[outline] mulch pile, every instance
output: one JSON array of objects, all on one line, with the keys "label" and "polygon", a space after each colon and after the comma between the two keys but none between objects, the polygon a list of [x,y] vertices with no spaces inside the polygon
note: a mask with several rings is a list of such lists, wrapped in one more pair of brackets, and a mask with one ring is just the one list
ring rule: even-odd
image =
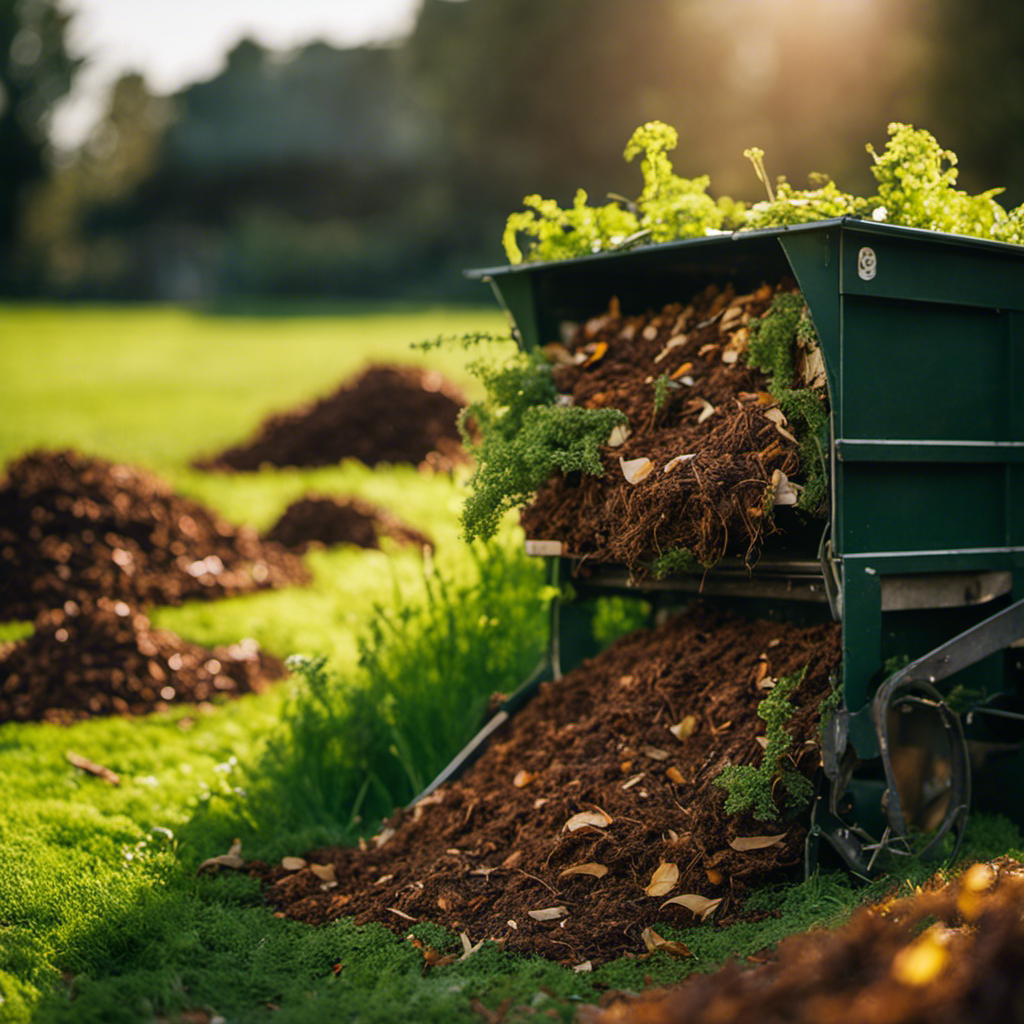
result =
[{"label": "mulch pile", "polygon": [[327,546],[350,544],[367,549],[379,549],[381,538],[387,537],[399,543],[433,548],[433,543],[430,538],[378,506],[354,497],[308,494],[289,505],[275,524],[263,534],[264,540],[278,544],[300,554],[313,546]]},{"label": "mulch pile", "polygon": [[930,891],[857,911],[847,925],[833,932],[814,931],[786,939],[768,964],[751,969],[732,963],[713,975],[692,977],[677,990],[654,992],[631,998],[616,993],[609,1007],[582,1007],[577,1018],[583,1024],[817,1024],[975,1024],[980,1021],[1018,1021],[1024,1018],[1024,994],[1020,982],[1024,969],[1024,865],[1006,858],[991,864],[974,864],[955,881]]},{"label": "mulch pile", "polygon": [[351,457],[372,467],[381,464],[413,464],[447,472],[466,460],[456,423],[458,413],[468,403],[464,395],[438,372],[407,366],[373,365],[323,399],[294,410],[273,415],[260,426],[254,439],[193,463],[196,468],[221,471],[257,471],[261,465],[306,467],[329,466]]},{"label": "mulch pile", "polygon": [[190,599],[211,599],[309,582],[310,574],[298,557],[275,544],[263,543],[254,529],[230,525],[196,501],[174,493],[165,482],[145,470],[67,451],[35,451],[10,464],[0,488],[0,620],[33,618],[39,612],[62,607],[67,600],[86,606],[103,597],[139,605],[174,605]]},{"label": "mulch pile", "polygon": [[[298,871],[250,865],[269,885],[265,898],[286,915],[315,925],[346,915],[360,923],[377,920],[403,934],[414,921],[432,920],[466,935],[472,943],[495,938],[512,951],[541,955],[572,966],[646,952],[643,931],[658,922],[684,926],[696,920],[690,910],[663,900],[687,893],[721,900],[713,920],[730,920],[750,887],[801,864],[806,828],[799,819],[766,822],[724,813],[725,792],[712,782],[726,764],[759,764],[765,725],[755,712],[773,679],[808,669],[791,699],[795,712],[787,727],[793,738],[790,765],[810,776],[818,767],[817,709],[840,658],[839,632],[833,624],[810,627],[735,619],[699,606],[655,629],[633,633],[542,690],[497,736],[464,775],[399,815],[364,849],[326,848],[305,854],[310,865]],[[661,896],[644,893],[662,863],[672,864],[679,875]],[[741,837],[778,837],[746,851],[730,845]]]},{"label": "mulch pile", "polygon": [[31,453],[9,465],[0,489],[0,620],[34,619],[35,634],[22,641],[0,645],[0,721],[41,719],[64,722],[94,714],[139,714],[176,702],[198,702],[255,691],[285,673],[281,661],[261,653],[252,639],[213,652],[151,626],[143,608],[199,598],[211,599],[308,582],[310,575],[299,557],[276,544],[262,542],[253,529],[232,526],[195,501],[173,493],[164,482],[144,470],[69,451]]},{"label": "mulch pile", "polygon": [[135,715],[167,709],[172,703],[206,703],[216,697],[232,697],[262,690],[269,681],[284,676],[283,662],[261,651],[252,638],[211,650],[186,641],[169,631],[153,628],[147,616],[125,602],[102,598],[84,608],[69,600],[61,607],[37,615],[34,635],[20,642],[0,646],[0,722],[40,720],[65,724],[94,715]]},{"label": "mulch pile", "polygon": [[[547,345],[559,391],[577,407],[620,409],[628,418],[630,435],[623,445],[603,449],[604,476],[555,474],[520,516],[528,539],[562,541],[563,552],[640,569],[661,552],[685,546],[704,565],[714,564],[727,550],[754,561],[763,537],[776,529],[772,510],[777,470],[790,479],[801,473],[797,445],[770,393],[765,375],[748,367],[743,356],[749,341],[750,323],[767,312],[776,293],[796,290],[791,280],[738,297],[732,287],[709,286],[686,305],[672,304],[655,313],[624,317],[614,299],[607,313],[579,326],[565,345]],[[652,463],[649,475],[630,484],[620,463],[646,458]],[[655,411],[656,379],[668,375],[668,394],[662,407]]]}]

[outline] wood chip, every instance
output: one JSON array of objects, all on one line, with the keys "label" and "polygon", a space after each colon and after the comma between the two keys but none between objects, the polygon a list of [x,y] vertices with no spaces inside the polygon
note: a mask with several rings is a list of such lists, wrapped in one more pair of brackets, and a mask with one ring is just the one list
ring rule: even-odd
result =
[{"label": "wood chip", "polygon": [[111,769],[96,763],[71,751],[65,751],[65,758],[72,766],[116,786],[120,786],[120,776]]}]

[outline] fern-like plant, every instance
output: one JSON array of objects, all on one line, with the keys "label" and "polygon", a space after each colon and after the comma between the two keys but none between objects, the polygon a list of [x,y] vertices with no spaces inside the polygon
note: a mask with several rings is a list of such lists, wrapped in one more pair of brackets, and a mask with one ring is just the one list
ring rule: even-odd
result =
[{"label": "fern-like plant", "polygon": [[806,667],[795,675],[780,679],[758,707],[758,714],[766,723],[767,745],[760,765],[730,765],[725,767],[714,780],[714,784],[729,791],[724,807],[727,813],[736,814],[752,811],[755,818],[764,821],[777,819],[781,813],[775,798],[776,785],[782,789],[784,809],[797,809],[806,805],[813,796],[813,786],[805,776],[785,766],[793,741],[785,726],[795,711],[788,698],[804,679]]}]

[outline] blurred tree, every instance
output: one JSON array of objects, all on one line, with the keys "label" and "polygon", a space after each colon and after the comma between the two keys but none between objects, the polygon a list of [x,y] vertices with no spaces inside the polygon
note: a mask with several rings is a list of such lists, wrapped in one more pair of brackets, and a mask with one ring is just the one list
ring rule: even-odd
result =
[{"label": "blurred tree", "polygon": [[65,47],[65,32],[70,16],[63,12],[57,0],[0,0],[0,152],[2,156],[0,188],[0,273],[9,278],[12,271],[11,257],[18,239],[19,221],[27,186],[45,177],[48,171],[46,157],[49,118],[54,106],[68,91],[74,71],[80,62],[71,58]]}]

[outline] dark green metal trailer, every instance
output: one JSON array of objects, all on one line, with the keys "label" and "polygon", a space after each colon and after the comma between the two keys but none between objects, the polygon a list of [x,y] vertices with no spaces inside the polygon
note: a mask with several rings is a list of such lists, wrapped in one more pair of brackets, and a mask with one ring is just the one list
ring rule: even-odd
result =
[{"label": "dark green metal trailer", "polygon": [[[632,592],[662,603],[699,588],[709,600],[736,601],[775,615],[831,615],[842,623],[841,705],[827,725],[822,759],[827,782],[813,810],[809,863],[823,840],[855,871],[868,874],[885,854],[900,853],[915,830],[931,836],[930,851],[948,850],[947,835],[960,839],[971,803],[1024,820],[1024,345],[1024,247],[844,217],[780,229],[715,236],[561,261],[471,272],[492,285],[524,348],[555,340],[561,321],[582,321],[603,311],[614,294],[625,312],[639,312],[695,294],[710,283],[746,291],[789,274],[796,279],[817,330],[826,370],[831,422],[829,513],[823,526],[791,521],[784,545],[766,551],[754,569],[726,559],[708,573],[638,583],[618,566],[581,566],[577,559],[548,556],[553,579],[572,579],[576,600],[556,608],[548,672],[566,671],[590,650],[585,610],[595,595]],[[910,662],[894,673],[884,667],[901,657]]]}]

